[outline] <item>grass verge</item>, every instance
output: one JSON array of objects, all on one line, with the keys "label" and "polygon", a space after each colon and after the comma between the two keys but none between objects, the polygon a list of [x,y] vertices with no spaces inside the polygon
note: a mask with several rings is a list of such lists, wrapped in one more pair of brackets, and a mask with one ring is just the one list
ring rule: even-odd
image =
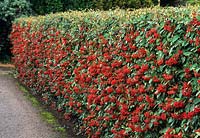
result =
[{"label": "grass verge", "polygon": [[63,138],[65,137],[66,138],[66,131],[65,127],[64,127],[59,124],[57,119],[56,118],[51,112],[45,110],[48,110],[44,108],[42,104],[38,101],[36,97],[35,97],[30,93],[29,92],[25,87],[18,82],[17,81],[17,85],[20,90],[21,91],[25,94],[24,95],[28,100],[29,101],[30,101],[35,108],[37,108],[42,119],[44,121],[48,124],[52,126],[54,131],[59,132]]}]

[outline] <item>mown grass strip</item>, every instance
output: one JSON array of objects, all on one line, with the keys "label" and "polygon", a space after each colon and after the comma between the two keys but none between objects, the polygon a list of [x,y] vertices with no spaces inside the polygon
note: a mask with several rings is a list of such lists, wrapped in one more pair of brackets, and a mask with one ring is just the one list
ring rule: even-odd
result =
[{"label": "mown grass strip", "polygon": [[29,101],[31,102],[33,106],[37,108],[42,119],[44,121],[53,127],[54,130],[58,132],[65,133],[66,131],[65,127],[62,127],[58,122],[58,121],[54,115],[50,112],[49,111],[45,111],[45,110],[42,106],[40,102],[32,95],[31,95],[27,89],[18,82],[17,81],[17,85],[20,90],[21,91],[25,94],[24,95],[28,100]]}]

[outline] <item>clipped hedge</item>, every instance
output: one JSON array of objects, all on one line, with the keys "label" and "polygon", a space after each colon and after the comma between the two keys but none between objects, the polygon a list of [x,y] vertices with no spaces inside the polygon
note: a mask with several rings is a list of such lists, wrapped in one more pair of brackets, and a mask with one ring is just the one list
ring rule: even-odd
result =
[{"label": "clipped hedge", "polygon": [[104,12],[97,11],[83,12],[70,12],[54,14],[44,16],[25,18],[21,18],[15,21],[11,37],[13,45],[14,63],[18,72],[18,78],[27,86],[42,96],[43,100],[59,111],[64,113],[65,118],[68,119],[74,115],[78,116],[82,123],[81,128],[89,137],[97,138],[100,137],[104,138],[143,137],[158,137],[162,136],[166,138],[179,137],[198,137],[200,132],[200,22],[200,17],[198,7],[191,7],[187,8],[177,8],[161,9],[157,8],[132,11],[125,11],[121,10]]}]

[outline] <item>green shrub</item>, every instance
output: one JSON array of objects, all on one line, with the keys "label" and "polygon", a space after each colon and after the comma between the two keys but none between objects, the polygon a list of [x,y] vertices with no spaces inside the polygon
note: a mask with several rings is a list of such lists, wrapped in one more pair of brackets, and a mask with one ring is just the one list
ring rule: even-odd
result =
[{"label": "green shrub", "polygon": [[30,0],[31,4],[32,4],[32,8],[35,12],[37,14],[43,14],[41,15],[47,14],[53,12],[57,12],[71,10],[79,10],[90,9],[94,9],[107,10],[112,9],[117,7],[125,9],[130,8],[140,8],[153,6],[158,4],[158,1],[156,0],[39,0],[41,1]]},{"label": "green shrub", "polygon": [[187,2],[185,3],[192,5],[200,5],[200,1],[198,0],[187,0]]},{"label": "green shrub", "polygon": [[94,5],[92,0],[65,0],[63,1],[64,7],[65,12],[67,10],[78,10],[89,9],[93,8]]},{"label": "green shrub", "polygon": [[197,7],[191,7],[187,8],[147,9],[132,11],[117,10],[105,12],[101,11],[79,12],[75,11],[44,16],[27,18],[22,18],[15,21],[11,37],[13,45],[14,63],[18,72],[18,78],[27,86],[31,88],[44,98],[43,99],[60,112],[63,111],[66,119],[73,115],[77,115],[82,123],[81,129],[90,137],[95,138],[112,138],[141,137],[162,137],[167,138],[174,137],[178,138],[187,137],[198,137],[200,130],[200,31],[200,14]]},{"label": "green shrub", "polygon": [[61,0],[30,0],[31,4],[32,4],[31,7],[36,14],[42,15],[50,13],[60,12],[63,11],[63,4]]},{"label": "green shrub", "polygon": [[156,2],[154,3],[152,0],[93,0],[92,3],[93,1],[92,5],[93,3],[93,8],[96,9],[107,10],[118,7],[121,8],[125,9],[130,8],[136,8],[149,7],[154,5],[155,4],[156,4]]},{"label": "green shrub", "polygon": [[25,0],[5,0],[0,2],[0,19],[2,19],[9,22],[13,21],[14,19],[20,17],[24,15],[27,15],[31,13],[30,4],[30,3]]},{"label": "green shrub", "polygon": [[3,0],[5,1],[0,1],[0,61],[9,61],[10,59],[11,54],[10,49],[11,47],[10,42],[8,37],[11,30],[11,26],[12,22],[14,19],[22,16],[27,15],[31,13],[30,4],[30,3],[25,0]]}]

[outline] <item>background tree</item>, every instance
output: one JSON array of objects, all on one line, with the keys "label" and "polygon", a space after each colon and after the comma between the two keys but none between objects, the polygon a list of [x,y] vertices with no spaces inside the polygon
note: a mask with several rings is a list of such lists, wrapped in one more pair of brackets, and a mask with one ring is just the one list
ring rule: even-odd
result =
[{"label": "background tree", "polygon": [[34,13],[41,15],[42,15],[50,13],[60,12],[63,11],[64,7],[63,9],[64,4],[63,6],[63,1],[61,0],[30,0],[32,11],[33,9]]},{"label": "background tree", "polygon": [[158,3],[158,0],[39,0],[41,1],[34,0],[30,0],[31,5],[32,3],[32,8],[35,13],[44,15],[52,12],[57,12],[71,10],[77,10],[90,9],[94,9],[107,10],[112,9],[117,7],[125,9],[128,8],[137,8],[148,7],[159,4]]},{"label": "background tree", "polygon": [[164,7],[165,6],[174,6],[185,5],[186,1],[187,0],[160,0],[160,6]]},{"label": "background tree", "polygon": [[2,61],[6,61],[10,59],[11,55],[10,49],[11,45],[9,40],[9,36],[11,29],[13,19],[23,16],[31,14],[30,3],[25,0],[5,0],[0,2],[0,60]]}]

